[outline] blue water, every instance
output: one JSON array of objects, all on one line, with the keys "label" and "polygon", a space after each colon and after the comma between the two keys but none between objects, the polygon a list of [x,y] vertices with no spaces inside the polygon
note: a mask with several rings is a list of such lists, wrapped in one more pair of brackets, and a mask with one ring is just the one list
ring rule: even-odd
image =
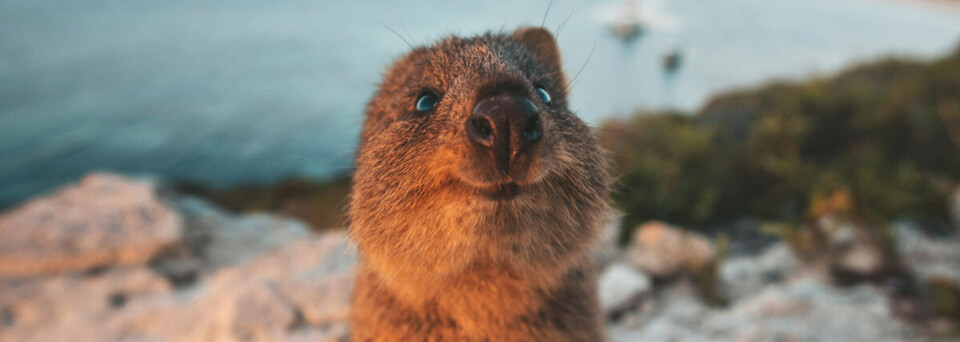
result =
[{"label": "blue water", "polygon": [[[153,0],[0,0],[0,208],[72,181],[92,169],[199,181],[217,186],[268,182],[291,176],[325,177],[349,170],[364,105],[389,61],[410,48],[380,22],[419,45],[450,33],[468,34],[540,24],[549,1],[459,1],[431,0],[408,5],[395,1]],[[945,53],[960,43],[960,15],[881,0],[703,0],[643,1],[644,18],[653,20],[649,31],[639,40],[627,46],[608,34],[605,18],[620,9],[618,2],[555,0],[545,24],[554,29],[570,16],[559,37],[567,71],[573,75],[594,51],[572,91],[572,107],[591,124],[639,109],[676,108],[695,111],[711,94],[777,79],[794,79],[829,74],[855,62],[890,55],[929,58]],[[667,75],[660,69],[662,55],[675,48],[684,51],[684,64],[676,75]]]}]

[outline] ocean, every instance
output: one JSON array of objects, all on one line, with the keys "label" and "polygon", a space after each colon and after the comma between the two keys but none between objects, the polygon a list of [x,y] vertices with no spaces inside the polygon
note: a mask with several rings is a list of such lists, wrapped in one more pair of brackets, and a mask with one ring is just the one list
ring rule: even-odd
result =
[{"label": "ocean", "polygon": [[[640,110],[697,110],[711,95],[777,80],[795,80],[828,75],[856,63],[889,56],[932,59],[960,46],[960,15],[898,2],[875,0],[682,0],[640,1],[635,16],[647,24],[641,37],[627,44],[610,34],[609,22],[624,14],[622,1],[422,1],[411,4],[394,1],[273,0],[0,0],[0,208],[8,207],[37,194],[57,188],[95,170],[195,181],[219,187],[274,181],[290,177],[323,178],[349,172],[364,108],[387,64],[414,45],[426,44],[450,34],[470,35],[531,25],[560,30],[558,39],[570,78],[580,70],[571,94],[571,108],[592,125]],[[681,51],[682,63],[674,73],[661,68],[664,54]]]}]

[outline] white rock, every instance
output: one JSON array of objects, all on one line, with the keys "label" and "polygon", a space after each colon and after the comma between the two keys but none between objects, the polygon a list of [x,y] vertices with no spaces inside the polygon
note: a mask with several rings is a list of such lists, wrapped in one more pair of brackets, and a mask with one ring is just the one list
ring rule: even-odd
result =
[{"label": "white rock", "polygon": [[900,259],[907,267],[915,272],[922,279],[930,279],[936,277],[950,279],[960,285],[960,233],[955,233],[951,236],[935,238],[927,237],[917,228],[905,223],[894,224],[894,232],[897,251]]},{"label": "white rock", "polygon": [[922,340],[922,335],[891,316],[885,294],[878,289],[864,285],[843,289],[830,286],[812,278],[799,278],[781,285],[766,287],[755,295],[742,299],[726,309],[713,309],[690,303],[688,297],[667,301],[662,312],[641,327],[618,325],[610,326],[607,330],[611,341],[853,341],[873,342]]},{"label": "white rock", "polygon": [[620,263],[615,263],[608,266],[598,279],[599,298],[602,311],[608,315],[620,310],[628,309],[632,307],[647,294],[651,291],[652,287],[649,277],[627,265]]},{"label": "white rock", "polygon": [[136,265],[146,263],[159,252],[177,243],[181,236],[180,217],[157,198],[152,182],[137,181],[109,174],[90,174],[81,181],[54,194],[33,200],[0,216],[0,277],[29,276],[60,272],[72,272],[113,265]]},{"label": "white rock", "polygon": [[221,267],[234,265],[309,235],[309,229],[300,221],[278,217],[274,215],[262,213],[239,215],[225,212],[202,200],[192,197],[184,197],[176,200],[177,207],[182,213],[184,224],[184,242],[206,270],[215,270]]},{"label": "white rock", "polygon": [[[184,218],[158,200],[153,184],[109,175],[90,175],[78,184],[54,195],[36,200],[0,217],[0,342],[34,341],[341,341],[349,331],[347,324],[357,253],[341,231],[318,236],[311,235],[302,223],[265,214],[241,215],[228,214],[198,199],[174,199]],[[177,278],[185,273],[196,277],[192,284],[180,284]]]},{"label": "white rock", "polygon": [[737,257],[727,258],[722,264],[720,270],[721,283],[729,299],[734,300],[753,295],[760,291],[764,286],[785,281],[790,275],[800,269],[800,261],[794,255],[787,244],[780,242],[769,247],[760,254],[755,256]]},{"label": "white rock", "polygon": [[860,243],[855,243],[846,248],[838,257],[836,261],[838,266],[849,272],[853,272],[860,275],[870,275],[879,271],[883,265],[883,256],[878,247],[872,244]]},{"label": "white rock", "polygon": [[820,217],[815,227],[828,239],[830,250],[828,254],[830,266],[835,275],[842,274],[846,277],[854,277],[845,281],[862,279],[874,276],[884,268],[884,254],[869,232],[872,228],[843,219],[833,214],[827,214]]},{"label": "white rock", "polygon": [[[346,337],[353,269],[356,262],[355,249],[349,245],[343,233],[333,233],[318,237],[306,237],[231,267],[222,268],[193,287],[172,294],[167,283],[147,269],[136,270],[146,285],[126,288],[88,285],[89,280],[78,278],[66,285],[41,279],[39,287],[21,287],[21,291],[0,291],[0,307],[13,307],[12,324],[0,327],[0,342],[17,341],[227,341],[272,341],[337,340]],[[111,293],[127,293],[123,305],[111,305]],[[101,276],[128,281],[136,278],[129,275],[114,275],[112,270]],[[22,298],[35,298],[20,304],[2,304]]]},{"label": "white rock", "polygon": [[0,279],[0,311],[8,311],[9,324],[0,324],[0,341],[88,341],[109,340],[102,330],[102,319],[112,317],[125,310],[129,303],[140,298],[156,295],[169,295],[171,288],[167,281],[146,267],[112,269],[96,275],[70,274],[60,274],[40,278]]}]

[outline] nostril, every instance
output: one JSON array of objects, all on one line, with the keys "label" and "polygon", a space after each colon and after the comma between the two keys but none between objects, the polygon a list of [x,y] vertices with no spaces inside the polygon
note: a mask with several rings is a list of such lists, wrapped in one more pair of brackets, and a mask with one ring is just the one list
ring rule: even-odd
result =
[{"label": "nostril", "polygon": [[492,144],[492,137],[494,128],[489,118],[485,116],[474,116],[469,119],[467,123],[467,128],[468,134],[472,140],[487,145]]},{"label": "nostril", "polygon": [[540,139],[543,135],[542,128],[542,124],[539,118],[539,115],[532,115],[527,121],[524,127],[523,133],[525,138],[528,142],[534,142]]},{"label": "nostril", "polygon": [[485,137],[489,137],[492,133],[493,128],[488,119],[484,118],[474,118],[472,123],[477,129],[480,134]]}]

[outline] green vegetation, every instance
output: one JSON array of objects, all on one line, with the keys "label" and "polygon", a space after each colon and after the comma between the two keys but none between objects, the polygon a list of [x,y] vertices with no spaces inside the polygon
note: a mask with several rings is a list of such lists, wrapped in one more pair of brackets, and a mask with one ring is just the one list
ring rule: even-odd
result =
[{"label": "green vegetation", "polygon": [[952,279],[940,277],[934,277],[926,281],[926,292],[930,294],[931,314],[937,318],[949,322],[953,322],[954,328],[951,333],[955,337],[960,336],[960,285],[956,284]]},{"label": "green vegetation", "polygon": [[[631,228],[644,221],[656,219],[698,228],[745,216],[792,226],[838,207],[855,219],[882,224],[896,218],[908,217],[940,223],[947,222],[947,193],[960,182],[960,49],[950,56],[926,63],[892,59],[858,67],[828,79],[817,79],[800,83],[782,83],[720,96],[711,101],[699,113],[640,113],[627,120],[612,120],[599,127],[600,137],[611,152],[619,181],[612,197],[626,215],[624,236],[629,236]],[[835,204],[838,192],[843,203]]]},{"label": "green vegetation", "polygon": [[236,212],[247,212],[270,211],[300,219],[316,230],[345,227],[346,223],[344,211],[350,188],[350,177],[342,176],[326,182],[321,182],[305,179],[292,179],[265,186],[245,186],[221,190],[210,188],[194,183],[182,183],[176,186],[176,190],[181,193],[202,197],[226,209]]}]

